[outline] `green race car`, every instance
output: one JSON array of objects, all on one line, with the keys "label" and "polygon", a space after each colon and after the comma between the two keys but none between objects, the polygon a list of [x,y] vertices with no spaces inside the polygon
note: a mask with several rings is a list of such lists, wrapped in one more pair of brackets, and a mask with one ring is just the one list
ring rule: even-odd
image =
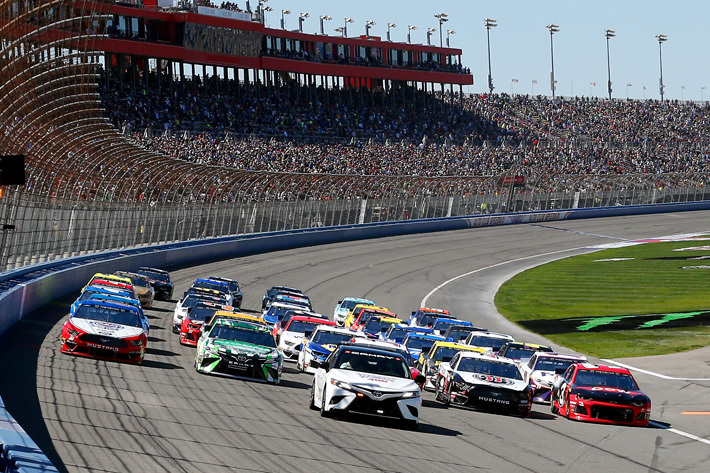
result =
[{"label": "green race car", "polygon": [[195,367],[198,372],[225,376],[242,379],[251,379],[276,384],[280,383],[283,366],[283,357],[277,348],[270,329],[264,325],[236,320],[217,319],[209,331],[200,338],[196,349]]}]

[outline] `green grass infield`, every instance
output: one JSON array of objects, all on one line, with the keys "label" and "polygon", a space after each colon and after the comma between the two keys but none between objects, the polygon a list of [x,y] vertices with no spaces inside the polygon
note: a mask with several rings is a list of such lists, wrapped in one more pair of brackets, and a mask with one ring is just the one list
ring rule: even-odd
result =
[{"label": "green grass infield", "polygon": [[588,355],[601,358],[617,358],[675,353],[710,345],[710,240],[652,243],[604,250],[553,262],[522,272],[503,284],[495,298],[498,311],[508,319],[561,345]]}]

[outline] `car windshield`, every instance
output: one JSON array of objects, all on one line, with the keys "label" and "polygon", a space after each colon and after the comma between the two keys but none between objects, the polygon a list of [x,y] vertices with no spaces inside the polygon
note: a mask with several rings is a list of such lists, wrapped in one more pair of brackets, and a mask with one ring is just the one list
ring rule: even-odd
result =
[{"label": "car windshield", "polygon": [[373,305],[375,304],[370,301],[365,302],[352,300],[346,300],[340,305],[341,309],[346,309],[351,310],[357,305],[362,304]]},{"label": "car windshield", "polygon": [[461,324],[461,321],[453,320],[438,320],[440,321],[436,322],[432,328],[435,330],[442,330],[440,331],[446,330],[446,329],[449,325],[460,324]]},{"label": "car windshield", "polygon": [[296,320],[292,320],[286,330],[290,332],[296,332],[301,333],[312,332],[317,324],[318,323],[312,322],[302,321]]},{"label": "car windshield", "polygon": [[574,363],[578,361],[561,359],[540,357],[537,360],[533,369],[537,371],[543,371],[560,372],[560,369],[563,373],[572,363]]},{"label": "car windshield", "polygon": [[471,345],[481,347],[492,347],[493,351],[499,350],[508,340],[494,337],[484,336],[479,335],[472,337],[468,344]]},{"label": "car windshield", "polygon": [[341,344],[351,339],[353,335],[345,333],[339,333],[324,331],[318,331],[315,335],[312,342],[323,345],[332,344]]},{"label": "car windshield", "polygon": [[638,390],[638,386],[631,375],[623,373],[610,372],[594,370],[580,370],[577,375],[574,384],[578,386],[600,386],[617,388],[628,391],[633,391]]},{"label": "car windshield", "polygon": [[193,321],[199,321],[203,322],[212,316],[216,312],[216,308],[207,307],[203,307],[197,306],[192,309],[189,313],[189,318]]},{"label": "car windshield", "polygon": [[169,276],[166,274],[156,272],[148,270],[141,270],[140,269],[139,274],[143,274],[154,280],[162,282],[170,282]]},{"label": "car windshield", "polygon": [[526,348],[508,347],[503,355],[509,358],[516,359],[528,359],[537,351],[533,348]]},{"label": "car windshield", "polygon": [[138,313],[131,310],[112,307],[88,305],[81,305],[73,317],[107,322],[128,326],[137,327],[142,327],[142,323]]},{"label": "car windshield", "polygon": [[385,354],[360,352],[348,350],[343,350],[340,354],[335,364],[335,368],[388,376],[404,378],[411,378],[410,371],[402,356]]},{"label": "car windshield", "polygon": [[395,339],[402,340],[406,335],[406,334],[410,331],[405,329],[396,327],[391,327],[386,334],[386,337],[391,339]]},{"label": "car windshield", "polygon": [[521,373],[515,365],[508,363],[503,363],[491,360],[463,357],[459,363],[457,369],[457,371],[469,372],[519,380],[523,380]]},{"label": "car windshield", "polygon": [[148,279],[146,278],[132,276],[130,279],[131,279],[133,285],[137,287],[141,287],[145,288],[150,287],[150,283]]},{"label": "car windshield", "polygon": [[202,288],[214,290],[224,293],[228,290],[228,286],[224,283],[204,281],[196,281],[193,285],[194,288]]},{"label": "car windshield", "polygon": [[276,348],[274,340],[270,332],[262,330],[241,327],[237,327],[229,325],[216,325],[210,332],[209,337],[224,340],[238,341],[272,348]]},{"label": "car windshield", "polygon": [[452,347],[438,347],[432,355],[430,359],[433,361],[441,361],[446,362],[450,361],[453,357],[461,349]]},{"label": "car windshield", "polygon": [[364,331],[371,333],[377,333],[387,329],[392,322],[384,322],[378,319],[370,319],[365,326]]},{"label": "car windshield", "polygon": [[239,292],[240,289],[239,286],[238,282],[234,281],[223,281],[221,282],[225,282],[228,286],[230,292],[234,293]]},{"label": "car windshield", "polygon": [[419,316],[418,319],[419,320],[418,325],[423,326],[430,326],[441,316],[438,314],[432,314],[426,313],[424,314]]},{"label": "car windshield", "polygon": [[455,329],[457,330],[452,330],[448,332],[448,337],[457,342],[464,340],[465,340],[468,335],[469,331],[464,330],[460,329]]},{"label": "car windshield", "polygon": [[265,316],[273,317],[275,316],[278,321],[284,320],[285,316],[289,311],[293,311],[295,309],[292,307],[277,306],[271,305],[267,312]]},{"label": "car windshield", "polygon": [[428,352],[431,348],[433,346],[434,340],[418,338],[414,337],[415,338],[408,338],[405,344],[408,349],[419,349],[423,351]]}]

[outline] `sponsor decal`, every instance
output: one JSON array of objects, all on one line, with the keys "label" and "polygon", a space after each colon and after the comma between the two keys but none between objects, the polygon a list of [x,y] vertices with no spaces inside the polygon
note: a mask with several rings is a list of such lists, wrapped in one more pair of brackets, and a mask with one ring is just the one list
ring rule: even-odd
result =
[{"label": "sponsor decal", "polygon": [[532,320],[519,322],[525,328],[543,335],[547,334],[585,332],[596,332],[664,328],[669,328],[703,326],[710,324],[710,310],[688,312],[659,314],[645,314],[612,316],[580,317],[561,319]]},{"label": "sponsor decal", "polygon": [[601,391],[617,393],[630,394],[629,392],[618,388],[600,386],[596,386],[591,388],[592,391]]},{"label": "sponsor decal", "polygon": [[91,348],[96,348],[117,352],[119,351],[117,347],[104,346],[104,345],[97,344],[91,343],[87,343],[86,345]]},{"label": "sponsor decal", "polygon": [[507,405],[511,402],[510,401],[502,399],[498,399],[490,397],[478,396],[478,400],[481,401],[490,403]]},{"label": "sponsor decal", "polygon": [[377,398],[382,397],[383,393],[380,391],[372,391],[372,395]]}]

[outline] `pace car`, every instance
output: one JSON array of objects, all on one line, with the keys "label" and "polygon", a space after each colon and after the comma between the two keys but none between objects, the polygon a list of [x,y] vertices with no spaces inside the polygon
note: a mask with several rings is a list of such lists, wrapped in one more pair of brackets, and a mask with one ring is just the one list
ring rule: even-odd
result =
[{"label": "pace car", "polygon": [[524,380],[519,367],[511,360],[499,358],[497,356],[467,351],[460,351],[450,361],[440,363],[435,382],[436,399],[446,405],[492,410],[500,410],[507,413],[525,416],[529,415],[532,405],[532,390]]},{"label": "pace car", "polygon": [[148,335],[138,311],[133,307],[123,304],[93,300],[88,300],[81,303],[73,314],[63,325],[61,336],[61,352],[69,354],[112,360],[123,361],[137,364],[142,363],[147,345]]},{"label": "pace car", "polygon": [[542,352],[537,352],[532,355],[529,361],[521,366],[524,378],[533,390],[533,402],[537,403],[550,404],[550,399],[552,386],[555,376],[563,374],[572,363],[583,363],[587,361],[586,357],[579,355]]},{"label": "pace car", "polygon": [[198,372],[242,379],[248,379],[277,384],[280,383],[283,367],[283,357],[277,348],[269,330],[265,325],[222,318],[218,318],[207,333],[198,340],[194,365]]},{"label": "pace car", "polygon": [[421,391],[411,374],[403,355],[391,352],[367,347],[347,346],[342,345],[336,350],[322,363],[314,362],[315,371],[310,394],[310,409],[320,409],[322,416],[327,417],[339,413],[352,413],[383,417],[398,420],[411,429],[417,429],[421,404]]},{"label": "pace car", "polygon": [[574,363],[568,367],[563,375],[558,375],[553,383],[551,401],[551,410],[569,419],[612,424],[647,426],[651,415],[651,399],[642,392],[628,369],[587,363]]}]

